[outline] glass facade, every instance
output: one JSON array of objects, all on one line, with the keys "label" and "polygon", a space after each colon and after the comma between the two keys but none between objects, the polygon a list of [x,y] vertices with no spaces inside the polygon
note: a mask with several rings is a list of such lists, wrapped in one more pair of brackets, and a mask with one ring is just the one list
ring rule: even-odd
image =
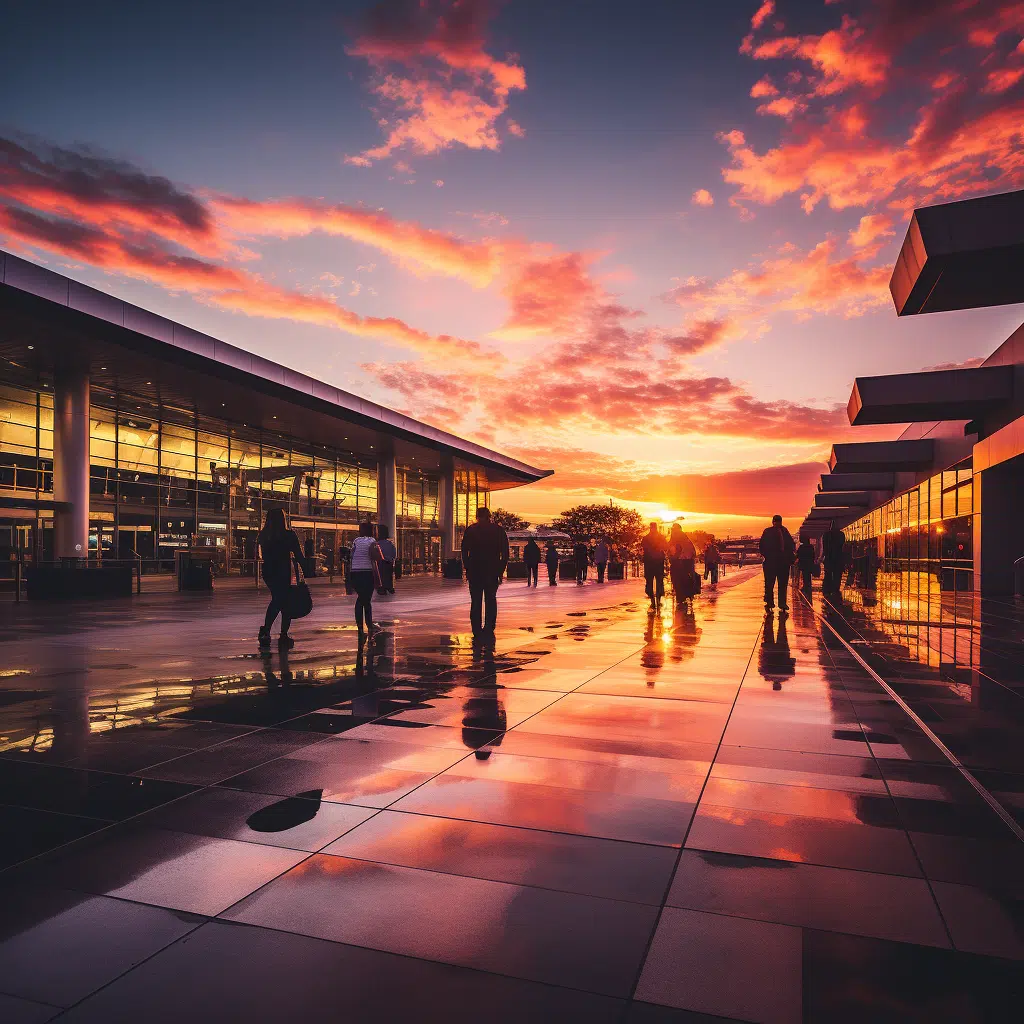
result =
[{"label": "glass facade", "polygon": [[479,470],[457,467],[455,471],[455,548],[460,550],[463,535],[467,526],[476,521],[476,509],[483,506],[490,507],[490,497],[485,474]]},{"label": "glass facade", "polygon": [[[355,535],[360,521],[378,518],[376,462],[362,462],[347,453],[231,423],[199,417],[191,411],[92,386],[91,393],[90,440],[90,559],[142,559],[145,572],[173,570],[175,550],[191,547],[215,549],[218,573],[253,574],[257,535],[266,512],[274,506],[284,509],[305,547],[315,553],[321,571],[335,568],[338,549]],[[53,499],[53,398],[47,384],[35,389],[0,384],[0,494],[22,507],[0,509],[0,563],[21,555],[27,561],[53,559],[52,512],[32,505]],[[400,467],[397,474],[398,548],[405,572],[438,570],[440,563],[437,475]],[[469,508],[489,499],[476,472],[463,471],[458,489],[463,529]]]}]

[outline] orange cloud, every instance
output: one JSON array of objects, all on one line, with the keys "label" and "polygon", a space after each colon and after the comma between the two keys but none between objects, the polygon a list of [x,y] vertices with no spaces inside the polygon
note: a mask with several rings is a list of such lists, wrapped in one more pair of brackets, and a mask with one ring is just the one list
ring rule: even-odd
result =
[{"label": "orange cloud", "polygon": [[775,11],[775,0],[764,0],[762,2],[752,17],[751,26],[752,30],[758,30],[765,24]]},{"label": "orange cloud", "polygon": [[714,205],[714,199],[712,195],[707,189],[702,188],[695,191],[691,198],[691,203],[698,206],[709,207]]},{"label": "orange cloud", "polygon": [[861,217],[856,228],[849,233],[848,240],[850,246],[857,254],[859,258],[873,258],[877,253],[879,247],[877,243],[882,239],[894,236],[892,217],[882,214],[869,214]]},{"label": "orange cloud", "polygon": [[501,246],[485,242],[470,242],[451,234],[426,228],[416,223],[396,220],[384,212],[367,210],[342,204],[330,204],[304,199],[269,200],[261,202],[218,195],[210,202],[213,213],[224,230],[241,235],[287,237],[303,236],[318,231],[347,238],[370,245],[387,253],[401,265],[416,270],[424,270],[456,277],[482,288],[492,282],[499,271]]},{"label": "orange cloud", "polygon": [[[501,143],[498,123],[507,110],[511,92],[526,89],[525,71],[513,58],[498,60],[486,52],[485,28],[490,13],[485,0],[382,0],[371,9],[359,34],[346,53],[368,60],[376,75],[370,87],[387,113],[379,119],[388,130],[386,142],[345,159],[356,166],[367,166],[404,148],[426,155],[458,144],[473,149],[497,150]],[[522,127],[513,121],[505,127],[511,135],[522,136]]]}]

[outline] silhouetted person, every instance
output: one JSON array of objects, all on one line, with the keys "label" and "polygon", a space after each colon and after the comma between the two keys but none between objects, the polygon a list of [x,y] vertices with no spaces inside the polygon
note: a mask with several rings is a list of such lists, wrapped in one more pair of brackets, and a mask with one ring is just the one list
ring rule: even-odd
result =
[{"label": "silhouetted person", "polygon": [[[493,637],[496,626],[497,610],[496,592],[509,559],[509,548],[507,535],[504,529],[491,521],[490,509],[481,506],[476,513],[477,521],[466,529],[463,539],[461,551],[471,598],[471,624],[474,638]],[[481,625],[481,603],[485,606],[484,620]]]},{"label": "silhouetted person", "polygon": [[814,548],[810,543],[806,536],[801,536],[801,543],[796,552],[796,559],[801,577],[801,581],[804,592],[809,596],[812,591],[812,578],[816,556]]},{"label": "silhouetted person", "polygon": [[348,578],[356,595],[355,610],[355,620],[360,636],[364,631],[364,620],[366,632],[372,634],[374,630],[372,611],[372,600],[375,587],[380,584],[379,567],[382,557],[378,543],[373,535],[373,523],[364,522],[359,525],[359,534],[352,542],[350,554],[350,569]]},{"label": "silhouetted person", "polygon": [[559,560],[557,549],[553,540],[547,542],[545,553],[545,561],[548,573],[549,581],[549,586],[556,586]]},{"label": "silhouetted person", "polygon": [[721,555],[714,541],[710,541],[705,550],[703,556],[705,570],[704,575],[705,579],[710,578],[710,582],[712,586],[717,585],[719,575],[721,560]]},{"label": "silhouetted person", "polygon": [[824,572],[822,587],[824,593],[836,593],[840,590],[842,572],[845,562],[845,549],[846,545],[845,536],[832,519],[829,530],[822,536],[822,557]]},{"label": "silhouetted person", "polygon": [[579,541],[574,546],[574,557],[576,573],[576,584],[582,586],[585,582],[587,574],[588,554],[586,545],[583,541]]},{"label": "silhouetted person", "polygon": [[271,640],[271,628],[279,613],[281,617],[281,631],[279,639],[279,647],[286,649],[295,645],[288,633],[291,619],[288,609],[288,596],[293,574],[293,557],[301,564],[303,552],[296,534],[288,528],[284,512],[279,507],[268,511],[263,528],[258,537],[262,563],[262,577],[272,595],[266,611],[265,621],[258,634],[258,642],[261,647],[269,647]]},{"label": "silhouetted person", "polygon": [[523,560],[527,569],[527,585],[530,586],[531,582],[535,588],[538,584],[539,566],[541,559],[541,550],[534,539],[530,538],[525,546],[523,554]]},{"label": "silhouetted person", "polygon": [[677,604],[695,597],[695,568],[696,550],[691,540],[683,531],[679,523],[674,523],[671,528],[667,545],[670,576],[673,588],[674,598]]},{"label": "silhouetted person", "polygon": [[643,554],[645,584],[645,591],[651,602],[652,609],[658,609],[664,593],[664,584],[666,545],[665,539],[662,535],[657,522],[651,522],[648,534],[644,536],[641,543]]},{"label": "silhouetted person", "polygon": [[779,608],[784,611],[788,610],[787,591],[789,572],[795,556],[795,544],[791,534],[784,526],[781,515],[775,515],[772,520],[772,526],[764,530],[759,543],[759,550],[764,560],[763,567],[765,586],[764,596],[766,611],[771,611],[774,607],[773,592],[777,585]]},{"label": "silhouetted person", "polygon": [[608,537],[605,537],[600,540],[595,549],[594,560],[597,570],[598,583],[603,584],[605,580],[605,576],[610,555],[610,545]]},{"label": "silhouetted person", "polygon": [[397,550],[389,535],[389,527],[385,525],[378,525],[378,547],[382,558],[378,564],[380,579],[378,593],[382,595],[395,593],[394,585],[397,556]]}]

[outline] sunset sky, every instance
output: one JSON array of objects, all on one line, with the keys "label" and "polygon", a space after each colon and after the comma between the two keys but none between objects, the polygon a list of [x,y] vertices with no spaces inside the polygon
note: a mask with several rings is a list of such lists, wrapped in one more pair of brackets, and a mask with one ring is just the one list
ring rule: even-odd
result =
[{"label": "sunset sky", "polygon": [[410,0],[252,3],[16,4],[0,32],[0,246],[208,333],[555,472],[551,481],[497,495],[497,502],[538,523],[576,502],[618,500],[644,512],[681,511],[690,525],[742,533],[776,510],[799,522],[832,440],[896,435],[898,429],[852,431],[844,414],[853,376],[959,363],[987,355],[1024,320],[1021,305],[897,320],[888,291],[889,272],[914,206],[1024,187],[1024,3],[1013,0],[633,0]]}]

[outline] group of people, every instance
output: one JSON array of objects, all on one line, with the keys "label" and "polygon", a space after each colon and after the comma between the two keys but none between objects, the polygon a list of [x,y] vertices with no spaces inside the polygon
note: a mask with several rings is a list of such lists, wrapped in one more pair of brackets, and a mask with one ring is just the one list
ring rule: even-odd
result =
[{"label": "group of people", "polygon": [[[701,591],[701,580],[695,570],[697,552],[693,543],[678,523],[673,524],[667,538],[663,535],[658,522],[651,522],[648,531],[641,543],[646,593],[653,611],[660,610],[665,591],[665,570],[667,562],[675,603],[690,602]],[[715,562],[716,570],[714,579],[717,584],[717,566],[720,560]]]},{"label": "group of people", "polygon": [[[788,612],[787,593],[791,567],[796,564],[801,586],[806,594],[810,594],[818,560],[817,552],[806,536],[802,536],[800,545],[796,546],[794,539],[783,523],[781,515],[775,515],[771,526],[764,531],[759,542],[759,549],[762,556],[765,586],[764,597],[766,613],[775,609],[775,594],[777,590],[779,610]],[[822,537],[821,563],[824,571],[822,593],[837,593],[840,589],[846,556],[846,541],[843,532],[833,519],[828,530]]]}]

